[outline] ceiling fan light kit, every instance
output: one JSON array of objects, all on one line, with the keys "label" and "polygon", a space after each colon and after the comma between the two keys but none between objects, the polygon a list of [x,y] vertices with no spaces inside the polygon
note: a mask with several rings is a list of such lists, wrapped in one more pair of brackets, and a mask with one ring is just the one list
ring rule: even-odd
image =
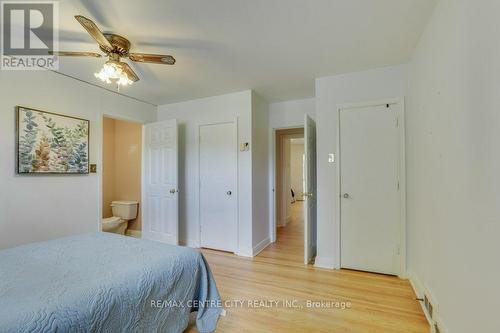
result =
[{"label": "ceiling fan light kit", "polygon": [[[102,33],[101,31],[93,21],[80,15],[74,17],[85,29],[98,44],[100,48],[106,55],[109,59],[103,66],[101,70],[93,75],[107,84],[116,84],[118,87],[130,85],[135,82],[139,81],[139,77],[126,62],[121,61],[121,58],[128,58],[132,61],[142,63],[150,63],[172,65],[176,62],[175,58],[170,55],[163,55],[140,53],[129,53],[131,45],[129,40],[119,35],[110,33]],[[59,56],[79,56],[100,58],[101,54],[88,52],[68,52],[63,51],[50,53]]]},{"label": "ceiling fan light kit", "polygon": [[104,82],[109,83],[107,84],[115,83],[120,86],[124,86],[131,85],[133,82],[126,74],[123,70],[120,62],[110,60],[105,63],[102,68],[98,73],[94,73],[94,76]]}]

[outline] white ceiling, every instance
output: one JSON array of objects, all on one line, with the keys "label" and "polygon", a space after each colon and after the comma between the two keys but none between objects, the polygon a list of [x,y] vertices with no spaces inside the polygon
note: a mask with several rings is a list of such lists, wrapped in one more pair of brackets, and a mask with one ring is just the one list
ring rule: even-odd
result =
[{"label": "white ceiling", "polygon": [[[408,61],[437,0],[173,0],[163,1],[145,0],[141,1],[121,0],[60,0],[60,49],[66,51],[100,51],[73,16],[79,14],[92,18],[103,31],[115,32],[129,38],[133,44],[131,52],[172,54],[177,60],[177,65],[132,64],[141,79],[131,87],[121,88],[122,93],[157,105],[249,89],[253,89],[270,102],[314,96],[314,79],[318,77],[404,63]],[[60,67],[61,72],[95,84],[101,84],[93,75],[102,65],[104,58],[61,58]]]}]

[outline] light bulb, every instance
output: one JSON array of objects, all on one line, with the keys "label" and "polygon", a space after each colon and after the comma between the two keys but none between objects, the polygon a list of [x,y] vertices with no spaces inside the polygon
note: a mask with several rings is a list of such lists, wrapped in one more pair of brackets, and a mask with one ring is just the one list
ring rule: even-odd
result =
[{"label": "light bulb", "polygon": [[109,84],[111,83],[115,83],[119,86],[125,86],[130,85],[134,82],[128,78],[127,73],[123,71],[122,64],[119,62],[110,60],[104,64],[102,68],[99,72],[94,74],[96,78],[100,79],[100,80]]},{"label": "light bulb", "polygon": [[125,85],[130,85],[134,82],[132,81],[126,76],[123,76],[119,78],[117,82],[118,85],[127,86]]}]

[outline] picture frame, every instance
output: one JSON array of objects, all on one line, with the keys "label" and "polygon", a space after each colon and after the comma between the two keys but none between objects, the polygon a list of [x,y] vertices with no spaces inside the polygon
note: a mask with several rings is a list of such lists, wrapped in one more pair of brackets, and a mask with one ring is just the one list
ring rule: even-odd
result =
[{"label": "picture frame", "polygon": [[90,124],[89,120],[18,105],[16,109],[16,174],[89,174],[89,162]]}]

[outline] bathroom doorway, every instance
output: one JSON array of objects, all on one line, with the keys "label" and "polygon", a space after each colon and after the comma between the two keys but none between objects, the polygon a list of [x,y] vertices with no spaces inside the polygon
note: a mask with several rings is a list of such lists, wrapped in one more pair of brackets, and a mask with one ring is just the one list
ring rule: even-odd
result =
[{"label": "bathroom doorway", "polygon": [[[140,238],[142,229],[141,216],[141,181],[143,124],[136,122],[117,119],[104,115],[102,125],[102,210],[101,231],[114,232]],[[112,207],[114,205],[114,214]]]}]

